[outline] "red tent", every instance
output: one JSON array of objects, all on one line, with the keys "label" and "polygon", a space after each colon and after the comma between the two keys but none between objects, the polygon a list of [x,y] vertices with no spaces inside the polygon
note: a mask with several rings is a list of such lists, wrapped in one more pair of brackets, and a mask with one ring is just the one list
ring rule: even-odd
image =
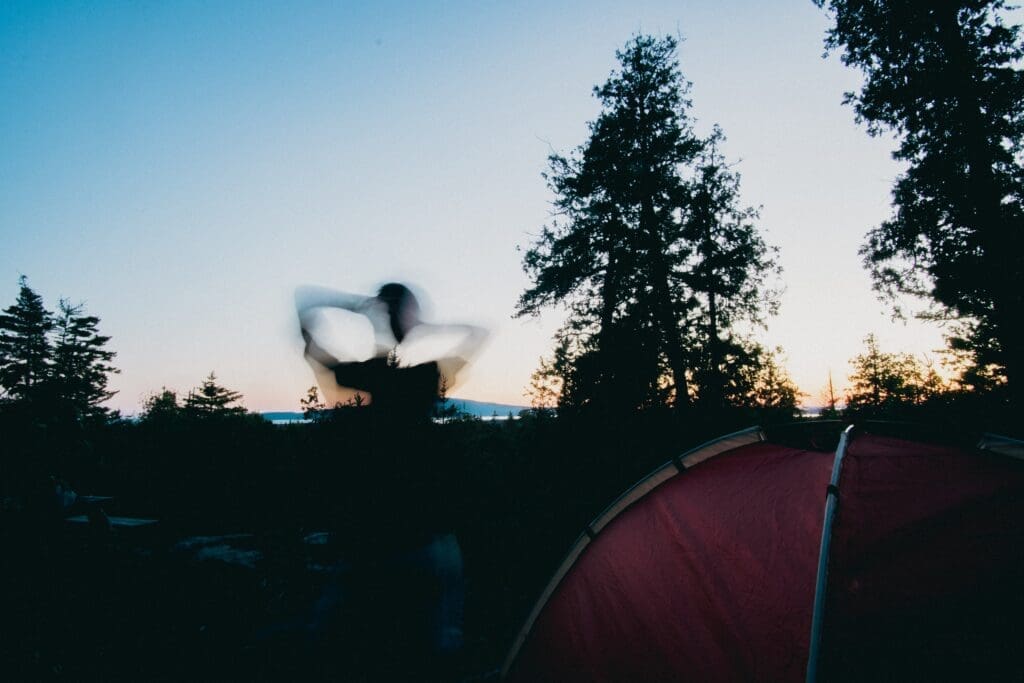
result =
[{"label": "red tent", "polygon": [[588,526],[550,582],[516,640],[502,672],[507,680],[525,682],[911,680],[992,680],[1009,670],[1016,681],[1024,678],[1024,630],[1018,624],[1024,602],[1024,443],[987,435],[975,447],[886,436],[893,429],[871,424],[844,431],[834,451],[819,450],[808,436],[769,439],[756,427],[708,443],[672,460],[631,489]]}]

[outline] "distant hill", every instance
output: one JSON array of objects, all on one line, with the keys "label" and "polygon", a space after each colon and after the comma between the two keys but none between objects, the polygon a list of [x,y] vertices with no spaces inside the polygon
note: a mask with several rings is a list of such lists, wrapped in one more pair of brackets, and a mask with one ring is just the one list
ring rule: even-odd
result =
[{"label": "distant hill", "polygon": [[510,413],[514,416],[518,415],[520,411],[527,410],[527,406],[485,402],[480,402],[467,399],[455,398],[449,398],[449,404],[454,406],[461,411],[477,417],[488,417],[495,414],[504,417]]},{"label": "distant hill", "polygon": [[[490,417],[496,415],[503,418],[511,413],[513,416],[518,415],[520,411],[527,410],[527,406],[475,401],[470,399],[450,398],[448,402],[462,412],[477,417]],[[301,412],[278,411],[261,412],[262,417],[275,423],[303,421],[303,416]]]}]

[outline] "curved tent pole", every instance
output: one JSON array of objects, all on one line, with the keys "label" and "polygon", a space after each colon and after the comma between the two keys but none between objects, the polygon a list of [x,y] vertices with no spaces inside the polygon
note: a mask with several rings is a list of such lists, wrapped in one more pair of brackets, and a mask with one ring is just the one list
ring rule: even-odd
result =
[{"label": "curved tent pole", "polygon": [[1018,459],[1024,459],[1024,441],[989,433],[984,433],[981,438],[976,447],[980,450],[985,450]]},{"label": "curved tent pole", "polygon": [[825,512],[824,516],[813,607],[809,651],[805,683],[816,683],[821,650],[821,642],[823,630],[829,559],[833,525],[839,500],[839,485],[842,463],[855,426],[851,425],[843,431],[836,451],[831,478],[827,490]]},{"label": "curved tent pole", "polygon": [[540,613],[563,579],[592,540],[616,517],[663,483],[699,463],[723,453],[748,444],[764,441],[766,437],[760,426],[753,426],[706,442],[672,459],[642,479],[617,499],[592,521],[579,536],[545,588],[515,640],[501,669],[500,678],[504,680]]}]

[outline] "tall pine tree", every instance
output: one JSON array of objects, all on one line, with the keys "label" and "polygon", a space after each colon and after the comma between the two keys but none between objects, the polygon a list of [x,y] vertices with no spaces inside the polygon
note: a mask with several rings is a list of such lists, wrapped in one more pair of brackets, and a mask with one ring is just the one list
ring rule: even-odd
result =
[{"label": "tall pine tree", "polygon": [[968,351],[983,373],[996,370],[1019,398],[1024,389],[1024,246],[1024,83],[1019,67],[1023,54],[1018,25],[1006,25],[1001,17],[1007,5],[1001,0],[945,0],[938,2],[908,2],[904,0],[813,0],[830,10],[836,22],[827,35],[826,47],[842,50],[842,61],[865,75],[860,91],[845,94],[871,135],[894,132],[899,144],[893,156],[908,166],[893,188],[894,216],[870,232],[861,254],[883,296],[915,295],[934,305],[922,315],[956,322],[953,348]]},{"label": "tall pine tree", "polygon": [[120,372],[110,363],[117,354],[105,348],[111,338],[98,333],[98,317],[83,314],[84,305],[73,305],[62,299],[59,304],[59,311],[55,323],[55,340],[53,348],[52,382],[55,398],[79,417],[89,419],[107,419],[112,413],[101,405],[116,393],[108,389],[108,375]]},{"label": "tall pine tree", "polygon": [[688,406],[687,361],[681,324],[689,305],[679,289],[676,266],[685,256],[677,213],[685,190],[681,169],[691,162],[702,145],[692,131],[688,115],[688,82],[682,78],[675,55],[676,40],[637,36],[617,56],[620,67],[605,84],[594,89],[603,111],[590,125],[590,139],[571,156],[552,155],[547,179],[555,195],[555,218],[524,257],[524,266],[534,283],[519,299],[518,315],[533,314],[546,305],[561,303],[568,307],[571,316],[559,336],[559,345],[568,352],[563,397],[577,404],[596,402],[626,410],[662,400],[664,375],[669,377],[668,392],[677,408]]},{"label": "tall pine tree", "polygon": [[15,304],[5,309],[0,317],[0,385],[7,399],[19,402],[36,402],[42,400],[48,387],[53,361],[53,355],[49,336],[54,327],[53,314],[44,307],[42,298],[28,286],[26,276],[21,276],[19,280],[19,295]]},{"label": "tall pine tree", "polygon": [[718,150],[725,137],[717,125],[696,162],[696,172],[689,186],[683,213],[683,238],[690,247],[690,258],[683,268],[683,279],[693,298],[692,323],[689,328],[694,355],[695,390],[704,405],[713,411],[742,400],[743,391],[735,389],[745,371],[771,359],[736,331],[739,324],[763,324],[766,316],[774,313],[778,306],[778,292],[770,286],[781,271],[775,260],[776,250],[765,243],[754,223],[759,216],[755,208],[741,206],[739,193],[741,179],[727,164]]},{"label": "tall pine tree", "polygon": [[739,206],[739,177],[729,170],[716,150],[723,138],[718,128],[707,141],[694,135],[688,115],[689,83],[682,78],[675,55],[676,41],[638,35],[617,55],[620,67],[605,84],[593,90],[603,110],[590,127],[590,138],[571,156],[552,155],[546,177],[555,196],[555,216],[523,259],[532,283],[518,302],[518,315],[533,314],[546,305],[563,304],[569,311],[567,322],[556,336],[556,357],[543,368],[543,376],[558,376],[560,408],[574,409],[597,403],[617,413],[672,403],[681,415],[697,394],[716,407],[724,406],[729,367],[736,373],[762,358],[755,348],[733,333],[738,322],[757,322],[775,307],[775,299],[764,283],[777,270],[772,253],[754,228],[757,211]]}]

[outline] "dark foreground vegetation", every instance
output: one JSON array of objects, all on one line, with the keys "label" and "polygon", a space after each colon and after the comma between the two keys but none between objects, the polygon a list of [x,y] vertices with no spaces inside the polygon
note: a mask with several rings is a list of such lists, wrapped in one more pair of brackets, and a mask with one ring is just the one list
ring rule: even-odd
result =
[{"label": "dark foreground vegetation", "polygon": [[[224,415],[40,430],[11,409],[3,412],[3,575],[5,579],[0,666],[11,679],[256,679],[340,677],[345,680],[403,679],[418,664],[416,651],[403,638],[401,617],[417,592],[384,574],[357,579],[357,597],[341,610],[339,622],[315,639],[294,627],[309,615],[328,578],[327,567],[395,532],[394,519],[416,520],[415,504],[394,494],[403,489],[401,472],[365,457],[375,439],[356,409],[346,409],[318,423],[275,426],[252,416]],[[721,414],[680,426],[668,411],[617,421],[531,415],[507,423],[458,420],[433,426],[437,447],[420,453],[441,495],[432,504],[450,511],[465,555],[467,587],[465,661],[459,664],[462,679],[494,670],[554,567],[583,526],[629,485],[676,453],[757,419],[752,413]],[[94,511],[91,523],[70,523],[56,501],[54,472],[80,493],[113,496],[101,505],[106,514],[157,519],[157,523],[139,527],[110,526]],[[901,417],[941,420],[942,406],[901,413]],[[988,411],[961,430],[999,428]]]},{"label": "dark foreground vegetation", "polygon": [[[392,493],[401,474],[364,457],[374,438],[353,409],[317,424],[277,426],[246,416],[117,423],[59,430],[34,428],[13,411],[3,413],[7,445],[4,459],[3,572],[5,579],[1,666],[17,678],[225,678],[335,675],[366,670],[370,679],[402,664],[385,637],[366,643],[367,613],[378,613],[382,629],[403,608],[401,586],[369,586],[381,598],[372,610],[352,608],[353,624],[340,625],[329,643],[318,646],[284,627],[309,614],[325,581],[323,568],[366,546],[374,536],[389,533],[386,505],[417,514]],[[681,434],[653,415],[606,430],[589,423],[534,416],[507,422],[456,421],[434,427],[440,448],[422,452],[445,495],[433,504],[450,508],[467,563],[467,673],[494,668],[553,567],[582,526],[627,485],[687,444],[715,434],[716,426]],[[80,493],[114,497],[101,505],[107,514],[158,519],[156,524],[136,528],[67,522],[56,500],[54,473]],[[231,535],[216,542],[195,538]]]}]

